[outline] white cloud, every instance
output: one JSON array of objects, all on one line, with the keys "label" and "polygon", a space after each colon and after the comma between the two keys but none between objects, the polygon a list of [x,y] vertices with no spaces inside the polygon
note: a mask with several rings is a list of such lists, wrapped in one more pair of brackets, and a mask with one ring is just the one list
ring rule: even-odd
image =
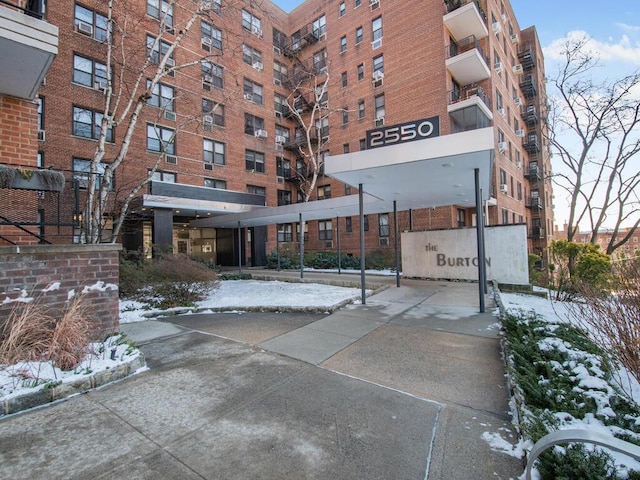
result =
[{"label": "white cloud", "polygon": [[630,32],[640,32],[640,26],[635,25],[631,25],[620,22],[615,24],[615,26],[622,30]]},{"label": "white cloud", "polygon": [[[577,41],[586,38],[590,39],[586,46],[587,52],[592,54],[600,59],[603,63],[620,62],[630,65],[636,66],[640,66],[640,43],[633,44],[627,35],[623,35],[617,43],[610,38],[608,42],[602,42],[591,37],[586,31],[579,30],[575,30],[567,33],[565,37],[559,38],[554,40],[547,46],[543,48],[545,58],[552,60],[563,60],[562,52],[567,42]],[[634,29],[640,29],[640,27],[635,27],[626,25],[626,27]]]}]

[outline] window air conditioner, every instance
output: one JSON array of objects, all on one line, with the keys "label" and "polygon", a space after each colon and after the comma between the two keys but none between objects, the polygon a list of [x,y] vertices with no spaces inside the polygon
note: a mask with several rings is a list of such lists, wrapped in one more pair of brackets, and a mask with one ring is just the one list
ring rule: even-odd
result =
[{"label": "window air conditioner", "polygon": [[278,144],[282,145],[282,144],[286,143],[286,137],[282,135],[276,135],[275,138],[275,143]]},{"label": "window air conditioner", "polygon": [[503,70],[503,66],[502,62],[495,62],[494,66],[496,73],[501,74]]},{"label": "window air conditioner", "polygon": [[385,122],[385,121],[384,117],[378,117],[380,118],[376,118],[375,122],[375,126],[377,127],[384,126]]},{"label": "window air conditioner", "polygon": [[522,138],[525,136],[525,131],[522,129],[518,129],[520,130],[516,130],[515,133],[517,137]]},{"label": "window air conditioner", "polygon": [[380,47],[381,47],[382,43],[382,38],[375,39],[377,40],[372,41],[372,50],[374,50]]},{"label": "window air conditioner", "polygon": [[380,1],[381,0],[370,0],[370,6],[371,10],[373,10],[379,7]]},{"label": "window air conditioner", "polygon": [[251,29],[252,33],[260,37],[262,36],[262,30],[258,27],[254,25],[253,24]]},{"label": "window air conditioner", "polygon": [[79,21],[76,28],[78,32],[83,34],[85,35],[92,36],[93,34],[93,25],[90,24],[85,22]]},{"label": "window air conditioner", "polygon": [[164,113],[164,118],[167,120],[171,121],[175,121],[176,119],[176,113],[172,111],[165,110]]},{"label": "window air conditioner", "polygon": [[507,184],[501,184],[500,187],[500,191],[505,194],[508,193],[508,188]]},{"label": "window air conditioner", "polygon": [[268,134],[266,130],[261,129],[257,129],[254,134],[256,138],[262,138],[264,139],[268,137]]},{"label": "window air conditioner", "polygon": [[106,80],[101,80],[94,82],[94,88],[97,90],[105,91],[107,87],[107,84]]},{"label": "window air conditioner", "polygon": [[165,158],[166,163],[173,164],[177,164],[177,156],[173,155],[166,155]]},{"label": "window air conditioner", "polygon": [[519,75],[523,74],[523,68],[521,64],[517,64],[512,67],[512,70],[514,74]]},{"label": "window air conditioner", "polygon": [[168,67],[174,67],[175,65],[175,61],[174,59],[169,57],[169,58],[166,59],[165,65]]},{"label": "window air conditioner", "polygon": [[378,80],[382,80],[384,78],[384,74],[382,71],[378,70],[377,70],[373,72],[373,79],[374,81]]},{"label": "window air conditioner", "polygon": [[273,52],[277,54],[281,54],[282,53],[280,48],[279,47],[273,46]]},{"label": "window air conditioner", "polygon": [[380,237],[379,240],[379,245],[382,246],[388,246],[389,244],[389,238],[387,237]]},{"label": "window air conditioner", "polygon": [[512,43],[514,43],[514,44],[519,42],[519,38],[518,34],[512,34],[510,38]]},{"label": "window air conditioner", "polygon": [[497,113],[501,115],[503,118],[506,114],[505,109],[503,108],[498,108],[497,111]]},{"label": "window air conditioner", "polygon": [[284,177],[280,176],[276,176],[277,182],[278,183],[282,183],[280,184],[284,183]]},{"label": "window air conditioner", "polygon": [[515,105],[520,106],[522,106],[523,103],[522,98],[518,97],[517,96],[514,100]]},{"label": "window air conditioner", "polygon": [[203,117],[203,121],[205,125],[212,125],[213,123],[213,116],[209,115],[204,115]]},{"label": "window air conditioner", "polygon": [[501,32],[502,30],[502,25],[498,22],[494,22],[492,25],[492,29],[495,34],[497,34]]},{"label": "window air conditioner", "polygon": [[252,66],[254,69],[262,71],[263,69],[263,64],[260,62],[254,62]]},{"label": "window air conditioner", "polygon": [[210,46],[212,45],[212,41],[211,37],[202,37],[202,44],[204,44]]},{"label": "window air conditioner", "polygon": [[507,147],[507,143],[505,142],[498,142],[498,148],[499,152],[503,153],[506,151]]},{"label": "window air conditioner", "polygon": [[245,93],[247,94],[244,94],[244,99],[251,101],[253,101],[253,94],[249,93]]}]

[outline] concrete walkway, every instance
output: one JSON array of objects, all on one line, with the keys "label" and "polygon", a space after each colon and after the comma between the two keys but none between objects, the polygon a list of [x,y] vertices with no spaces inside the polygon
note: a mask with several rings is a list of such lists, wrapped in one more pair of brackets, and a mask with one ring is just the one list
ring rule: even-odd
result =
[{"label": "concrete walkway", "polygon": [[44,408],[0,420],[0,478],[208,478],[233,479],[256,478],[289,479],[514,479],[523,472],[522,461],[492,449],[484,438],[502,438],[507,444],[515,438],[509,427],[506,385],[495,316],[477,313],[477,284],[402,280],[402,288],[395,288],[395,277],[377,280],[393,286],[367,299],[366,305],[352,305],[330,315],[261,313],[188,315],[122,326],[125,331],[141,344],[151,370],[102,389]]}]

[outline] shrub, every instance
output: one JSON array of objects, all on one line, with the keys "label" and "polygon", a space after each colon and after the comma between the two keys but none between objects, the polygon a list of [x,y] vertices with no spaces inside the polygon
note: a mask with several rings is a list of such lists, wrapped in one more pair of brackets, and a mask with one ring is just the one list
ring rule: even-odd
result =
[{"label": "shrub", "polygon": [[365,265],[367,269],[378,270],[382,270],[386,269],[395,270],[395,255],[394,251],[390,250],[377,250],[368,254],[365,259]]}]

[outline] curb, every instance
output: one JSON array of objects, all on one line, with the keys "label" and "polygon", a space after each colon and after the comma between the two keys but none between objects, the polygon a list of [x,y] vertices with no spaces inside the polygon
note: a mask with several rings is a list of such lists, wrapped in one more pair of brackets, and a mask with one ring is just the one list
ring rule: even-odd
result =
[{"label": "curb", "polygon": [[134,358],[130,361],[119,365],[115,368],[94,373],[87,377],[61,384],[51,388],[42,388],[36,391],[27,393],[1,401],[2,408],[0,412],[0,416],[13,414],[22,411],[47,404],[56,401],[61,400],[73,395],[80,394],[104,385],[127,377],[146,365],[143,353],[139,351],[139,355]]}]

